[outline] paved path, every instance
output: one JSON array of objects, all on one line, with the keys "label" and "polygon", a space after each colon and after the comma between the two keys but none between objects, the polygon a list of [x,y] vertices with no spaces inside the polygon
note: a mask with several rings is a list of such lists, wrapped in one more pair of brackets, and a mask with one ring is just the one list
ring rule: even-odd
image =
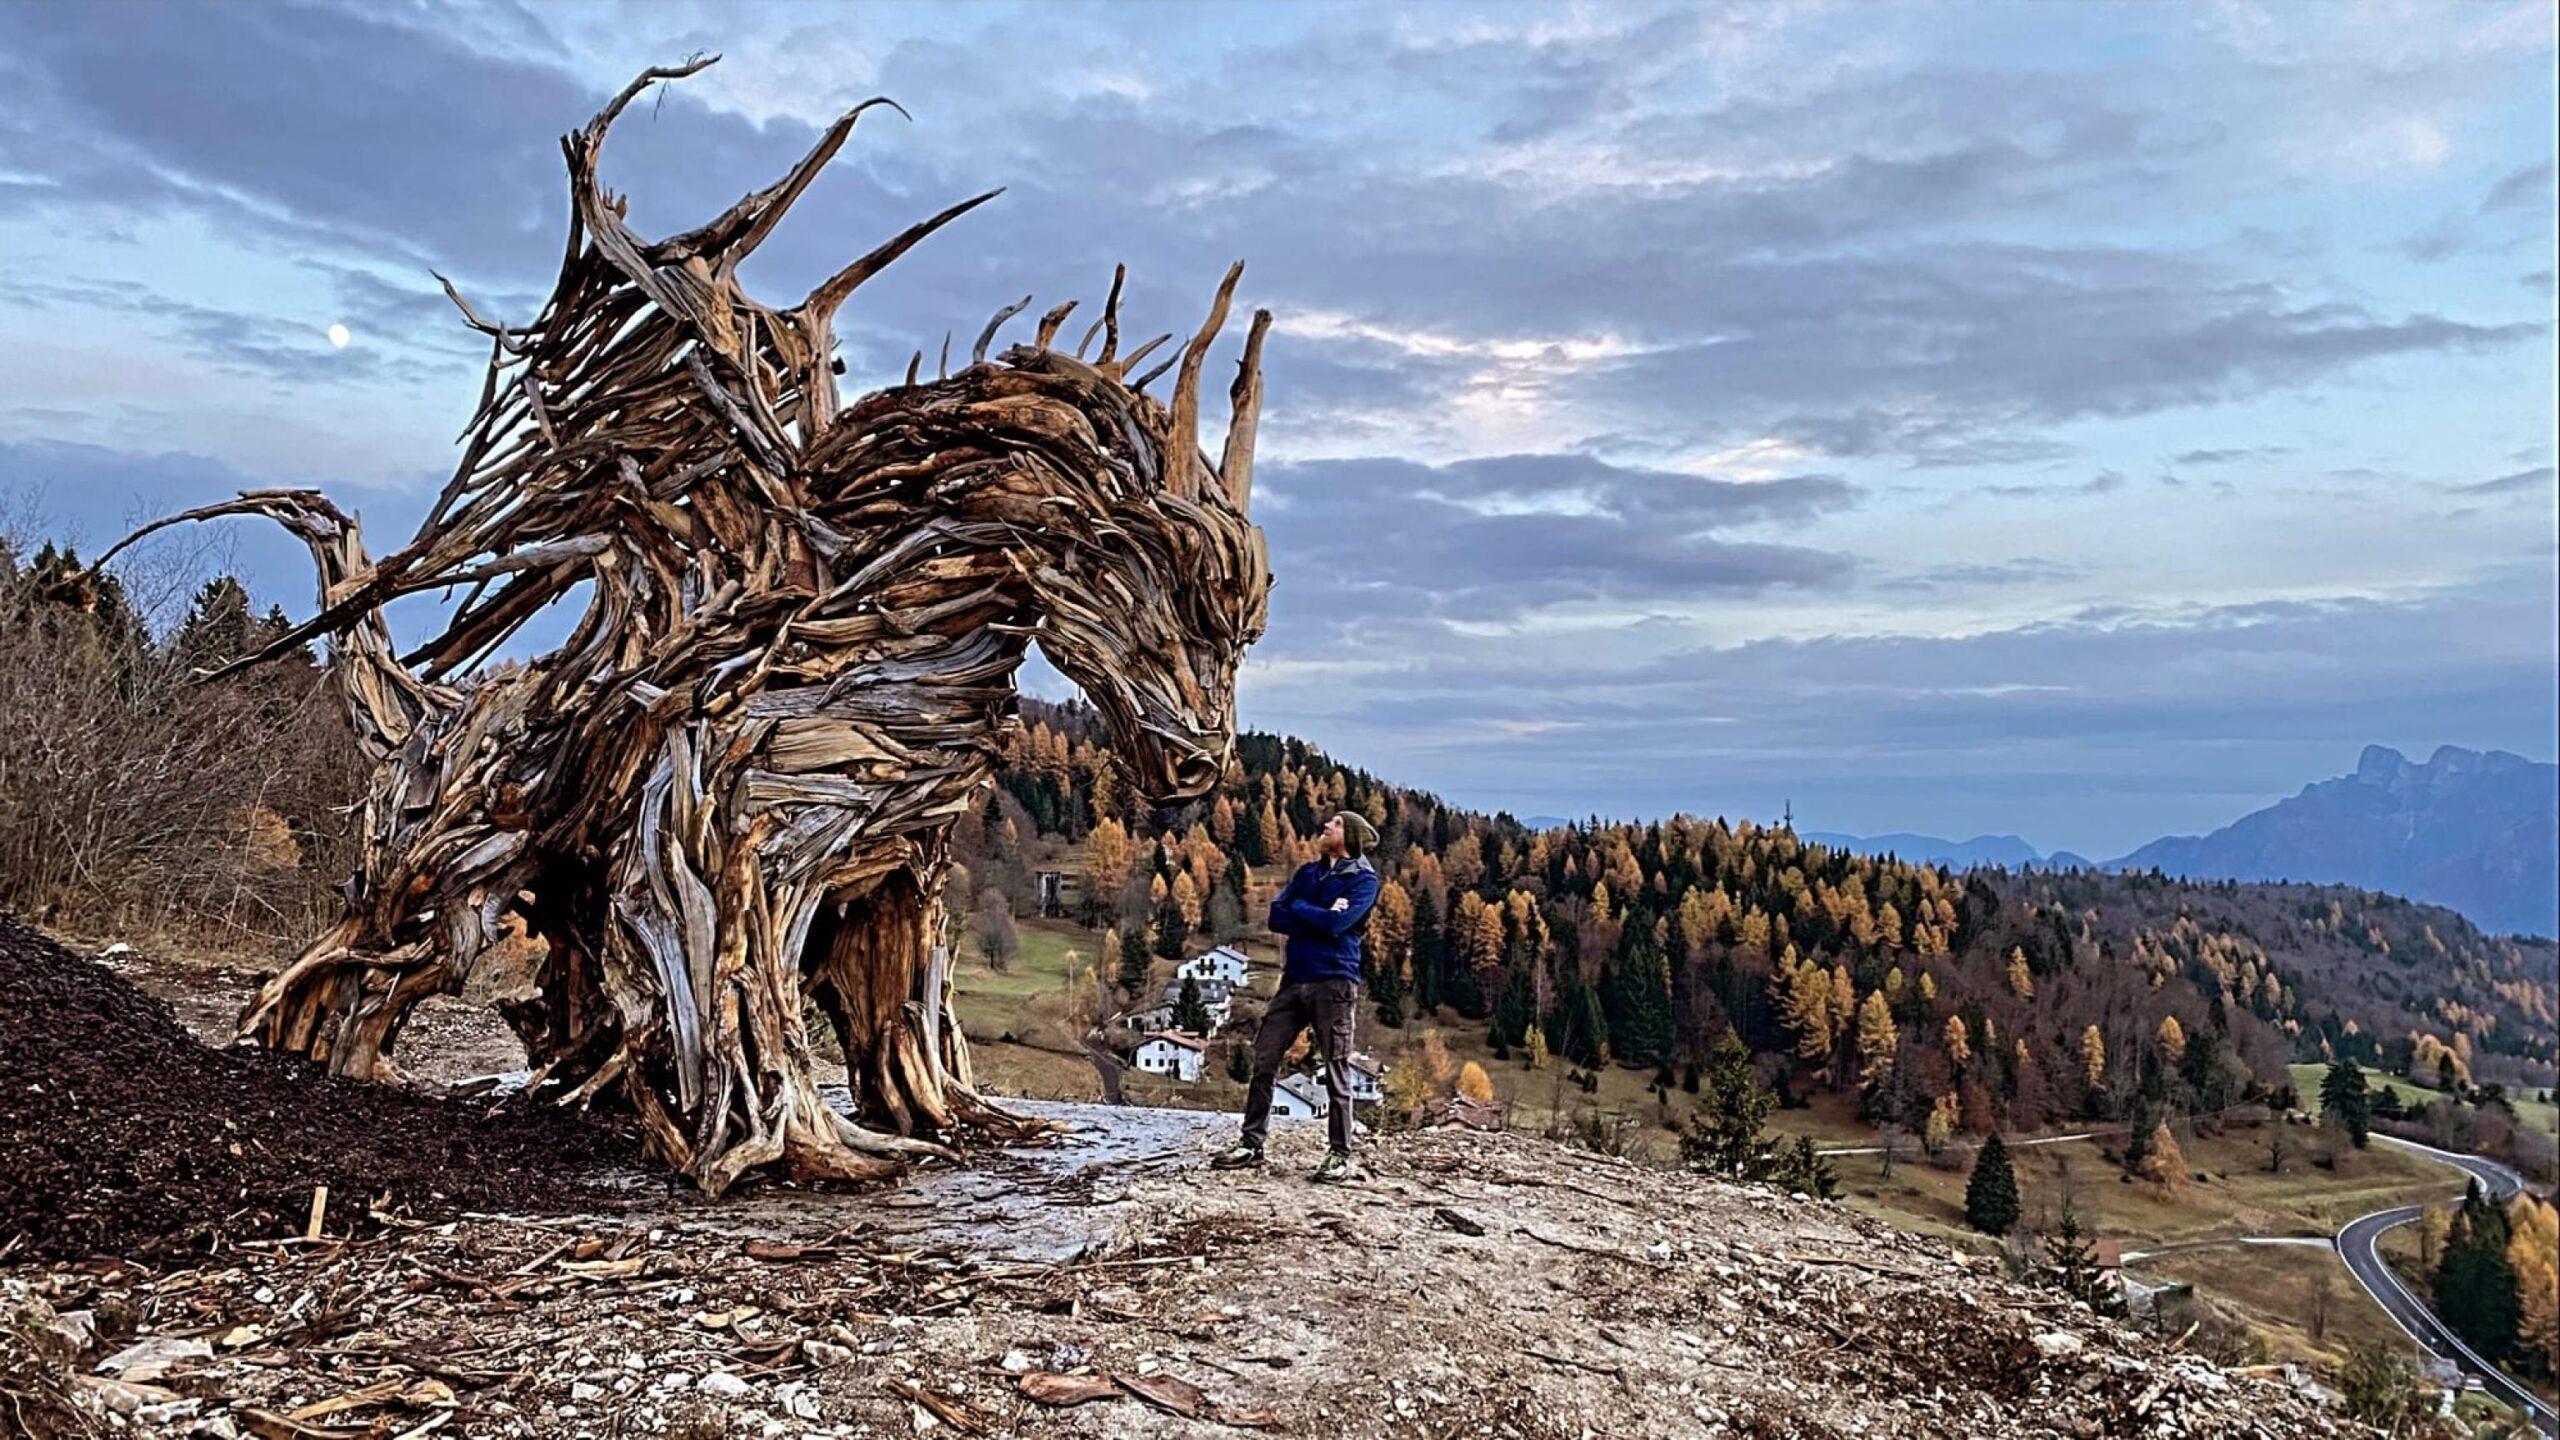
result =
[{"label": "paved path", "polygon": [[[2385,1232],[2420,1219],[2424,1207],[2404,1206],[2374,1212],[2351,1221],[2336,1237],[2336,1251],[2365,1290],[2408,1333],[2434,1355],[2480,1377],[2486,1392],[2524,1411],[2538,1431],[2560,1437],[2560,1416],[2530,1391],[2478,1355],[2419,1301],[2379,1255],[2378,1244]],[[2513,1169],[2493,1161],[2377,1134],[2370,1138],[2461,1169],[2479,1180],[2490,1197],[2505,1200],[2523,1188],[2523,1180]]]},{"label": "paved path", "polygon": [[2124,1252],[2120,1258],[2123,1263],[2132,1263],[2194,1250],[2230,1245],[2277,1247],[2294,1246],[2329,1249],[2334,1247],[2334,1236],[2240,1236],[2165,1244],[2149,1250]]},{"label": "paved path", "polygon": [[[2122,1127],[2110,1127],[2096,1130],[2027,1139],[2004,1139],[2004,1143],[2011,1149],[2093,1139],[2102,1136],[2122,1133]],[[1861,1147],[1819,1147],[1818,1153],[1824,1156],[1883,1154],[1883,1146],[1865,1146]],[[1910,1146],[1918,1144],[1916,1139],[1894,1147],[1896,1155],[1904,1154]]]}]

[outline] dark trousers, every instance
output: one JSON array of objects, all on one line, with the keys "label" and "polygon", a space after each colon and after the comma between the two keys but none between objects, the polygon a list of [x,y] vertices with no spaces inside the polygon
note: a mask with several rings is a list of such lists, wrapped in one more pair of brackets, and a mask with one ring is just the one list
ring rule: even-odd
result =
[{"label": "dark trousers", "polygon": [[1302,1031],[1312,1028],[1328,1099],[1328,1135],[1332,1150],[1348,1153],[1351,1143],[1353,1118],[1349,1067],[1360,988],[1356,980],[1336,979],[1283,985],[1266,1010],[1255,1038],[1253,1072],[1246,1104],[1242,1140],[1245,1145],[1260,1150],[1267,1135],[1274,1083],[1288,1051]]}]

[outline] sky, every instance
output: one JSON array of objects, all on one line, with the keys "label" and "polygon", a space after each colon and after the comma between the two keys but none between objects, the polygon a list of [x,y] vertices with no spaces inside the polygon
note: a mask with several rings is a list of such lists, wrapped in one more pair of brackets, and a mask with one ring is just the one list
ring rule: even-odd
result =
[{"label": "sky", "polygon": [[[559,266],[567,203],[557,142],[643,67],[716,51],[720,64],[633,107],[608,142],[604,170],[644,234],[686,229],[786,169],[835,115],[877,93],[913,115],[876,110],[744,275],[751,292],[781,302],[905,225],[984,188],[1009,188],[864,288],[838,322],[850,396],[1023,295],[1093,302],[1125,261],[1132,324],[1189,331],[1230,261],[1248,262],[1240,303],[1275,311],[1255,503],[1277,574],[1269,630],[1242,673],[1241,718],[1460,804],[1533,816],[1727,814],[1848,832],[2007,833],[2097,858],[2218,824],[2354,765],[2361,746],[2505,748],[2547,762],[2555,752],[2554,12],[2546,0],[2438,5],[1174,5],[641,6],[0,6],[0,527],[100,546],[139,520],[258,485],[318,485],[363,514],[379,549],[407,535],[448,473],[487,358],[428,272],[444,272],[487,314],[529,319]],[[307,567],[250,521],[170,563],[238,564],[261,599],[309,613]]]}]

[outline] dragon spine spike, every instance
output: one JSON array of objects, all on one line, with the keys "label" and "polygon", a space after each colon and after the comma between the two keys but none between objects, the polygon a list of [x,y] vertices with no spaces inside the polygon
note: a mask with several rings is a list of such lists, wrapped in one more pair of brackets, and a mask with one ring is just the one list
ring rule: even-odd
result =
[{"label": "dragon spine spike", "polygon": [[1199,462],[1199,379],[1206,355],[1224,324],[1236,288],[1245,269],[1241,260],[1231,265],[1219,287],[1206,320],[1183,351],[1171,403],[1171,424],[1167,456],[1169,489],[1186,498],[1196,497]]}]

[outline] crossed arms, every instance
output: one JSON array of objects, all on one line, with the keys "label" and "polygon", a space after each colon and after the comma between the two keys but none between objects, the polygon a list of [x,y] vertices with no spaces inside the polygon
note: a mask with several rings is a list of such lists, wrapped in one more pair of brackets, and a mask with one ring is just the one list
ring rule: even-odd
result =
[{"label": "crossed arms", "polygon": [[1298,897],[1299,880],[1296,874],[1273,901],[1268,916],[1268,927],[1279,934],[1310,939],[1339,937],[1360,926],[1375,903],[1379,883],[1373,871],[1363,870],[1354,873],[1352,894],[1333,900],[1329,908]]}]

